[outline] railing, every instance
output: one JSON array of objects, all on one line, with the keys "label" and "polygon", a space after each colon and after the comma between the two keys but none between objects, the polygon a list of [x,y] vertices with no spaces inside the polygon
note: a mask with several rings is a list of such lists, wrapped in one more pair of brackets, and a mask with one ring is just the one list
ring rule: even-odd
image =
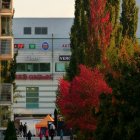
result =
[{"label": "railing", "polygon": [[1,30],[1,35],[4,36],[12,36],[12,18],[9,16],[1,16],[1,27],[2,25]]},{"label": "railing", "polygon": [[9,39],[1,39],[0,42],[0,55],[10,55],[11,53],[11,40]]},{"label": "railing", "polygon": [[12,84],[6,83],[4,83],[0,85],[0,103],[3,104],[12,103],[12,91],[13,93],[12,88]]}]

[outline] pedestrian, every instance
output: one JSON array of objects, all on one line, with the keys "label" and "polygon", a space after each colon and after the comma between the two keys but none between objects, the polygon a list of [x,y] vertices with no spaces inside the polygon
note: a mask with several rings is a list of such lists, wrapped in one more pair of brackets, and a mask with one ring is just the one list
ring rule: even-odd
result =
[{"label": "pedestrian", "polygon": [[19,128],[19,134],[22,138],[23,134],[23,125],[21,121]]},{"label": "pedestrian", "polygon": [[50,129],[50,132],[51,140],[53,140],[53,139],[55,135],[55,129]]},{"label": "pedestrian", "polygon": [[25,124],[23,126],[23,136],[26,137],[27,135],[27,125],[25,121]]},{"label": "pedestrian", "polygon": [[52,123],[51,122],[50,129],[56,130],[55,129],[55,125]]},{"label": "pedestrian", "polygon": [[30,129],[27,134],[27,136],[28,140],[31,140],[32,135],[30,131]]},{"label": "pedestrian", "polygon": [[41,129],[39,134],[40,140],[42,140],[43,136]]},{"label": "pedestrian", "polygon": [[60,132],[60,140],[63,140],[63,129],[61,129]]},{"label": "pedestrian", "polygon": [[46,129],[46,133],[45,134],[46,140],[49,140],[49,132],[47,127]]},{"label": "pedestrian", "polygon": [[74,129],[70,128],[70,140],[73,140],[73,130]]}]

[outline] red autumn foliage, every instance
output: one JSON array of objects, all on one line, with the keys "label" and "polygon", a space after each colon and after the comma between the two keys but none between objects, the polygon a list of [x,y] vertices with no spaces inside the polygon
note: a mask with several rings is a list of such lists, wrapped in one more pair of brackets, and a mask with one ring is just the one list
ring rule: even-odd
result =
[{"label": "red autumn foliage", "polygon": [[70,127],[76,127],[80,128],[81,131],[88,131],[90,132],[96,129],[96,118],[94,114],[95,113],[95,109],[99,106],[100,100],[99,102],[99,97],[101,93],[109,94],[112,93],[112,89],[110,88],[109,87],[105,81],[102,74],[101,74],[97,68],[93,69],[94,70],[90,69],[83,65],[81,65],[79,66],[80,70],[80,74],[73,79],[73,81],[69,82],[63,79],[60,80],[59,85],[59,89],[58,87],[59,94],[57,98],[56,102],[62,114],[66,119],[67,123]]},{"label": "red autumn foliage", "polygon": [[107,48],[110,42],[110,36],[112,32],[112,25],[110,21],[110,13],[106,10],[106,6],[107,0],[90,0],[90,14],[91,18],[90,23],[91,35],[90,39],[92,44],[96,44],[98,41],[98,43],[103,55],[104,58],[105,56],[106,48]]}]

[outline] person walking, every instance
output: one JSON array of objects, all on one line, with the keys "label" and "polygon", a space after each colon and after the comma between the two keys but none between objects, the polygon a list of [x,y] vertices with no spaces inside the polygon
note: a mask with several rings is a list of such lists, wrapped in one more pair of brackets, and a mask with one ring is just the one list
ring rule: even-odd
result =
[{"label": "person walking", "polygon": [[19,128],[19,134],[22,138],[23,134],[23,125],[21,121]]},{"label": "person walking", "polygon": [[54,140],[55,130],[56,129],[50,129],[50,132],[51,140]]},{"label": "person walking", "polygon": [[71,140],[75,139],[73,137],[73,130],[74,129],[70,128],[70,140]]},{"label": "person walking", "polygon": [[31,140],[32,135],[30,131],[30,129],[27,134],[27,139],[30,140]]},{"label": "person walking", "polygon": [[41,129],[39,134],[40,140],[42,140],[43,136]]},{"label": "person walking", "polygon": [[63,129],[61,129],[60,132],[60,140],[63,140]]},{"label": "person walking", "polygon": [[26,137],[27,135],[27,125],[25,121],[25,124],[23,126],[23,136]]},{"label": "person walking", "polygon": [[45,134],[46,140],[49,140],[49,132],[47,127],[46,129],[46,133]]}]

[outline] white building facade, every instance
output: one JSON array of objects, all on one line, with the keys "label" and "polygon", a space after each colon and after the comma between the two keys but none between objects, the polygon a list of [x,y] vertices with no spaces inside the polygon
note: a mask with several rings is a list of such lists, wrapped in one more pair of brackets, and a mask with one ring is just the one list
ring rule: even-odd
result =
[{"label": "white building facade", "polygon": [[56,107],[55,104],[56,97],[56,93],[58,86],[58,82],[61,77],[65,74],[66,68],[70,60],[70,54],[71,56],[70,47],[70,30],[73,23],[73,18],[14,18],[13,21],[14,45],[15,52],[18,51],[18,54],[16,59],[17,67],[16,78],[15,82],[17,87],[15,94],[19,94],[21,96],[17,98],[16,97],[16,101],[13,106],[13,113],[15,119],[25,119],[43,117],[49,114],[53,115]]}]

